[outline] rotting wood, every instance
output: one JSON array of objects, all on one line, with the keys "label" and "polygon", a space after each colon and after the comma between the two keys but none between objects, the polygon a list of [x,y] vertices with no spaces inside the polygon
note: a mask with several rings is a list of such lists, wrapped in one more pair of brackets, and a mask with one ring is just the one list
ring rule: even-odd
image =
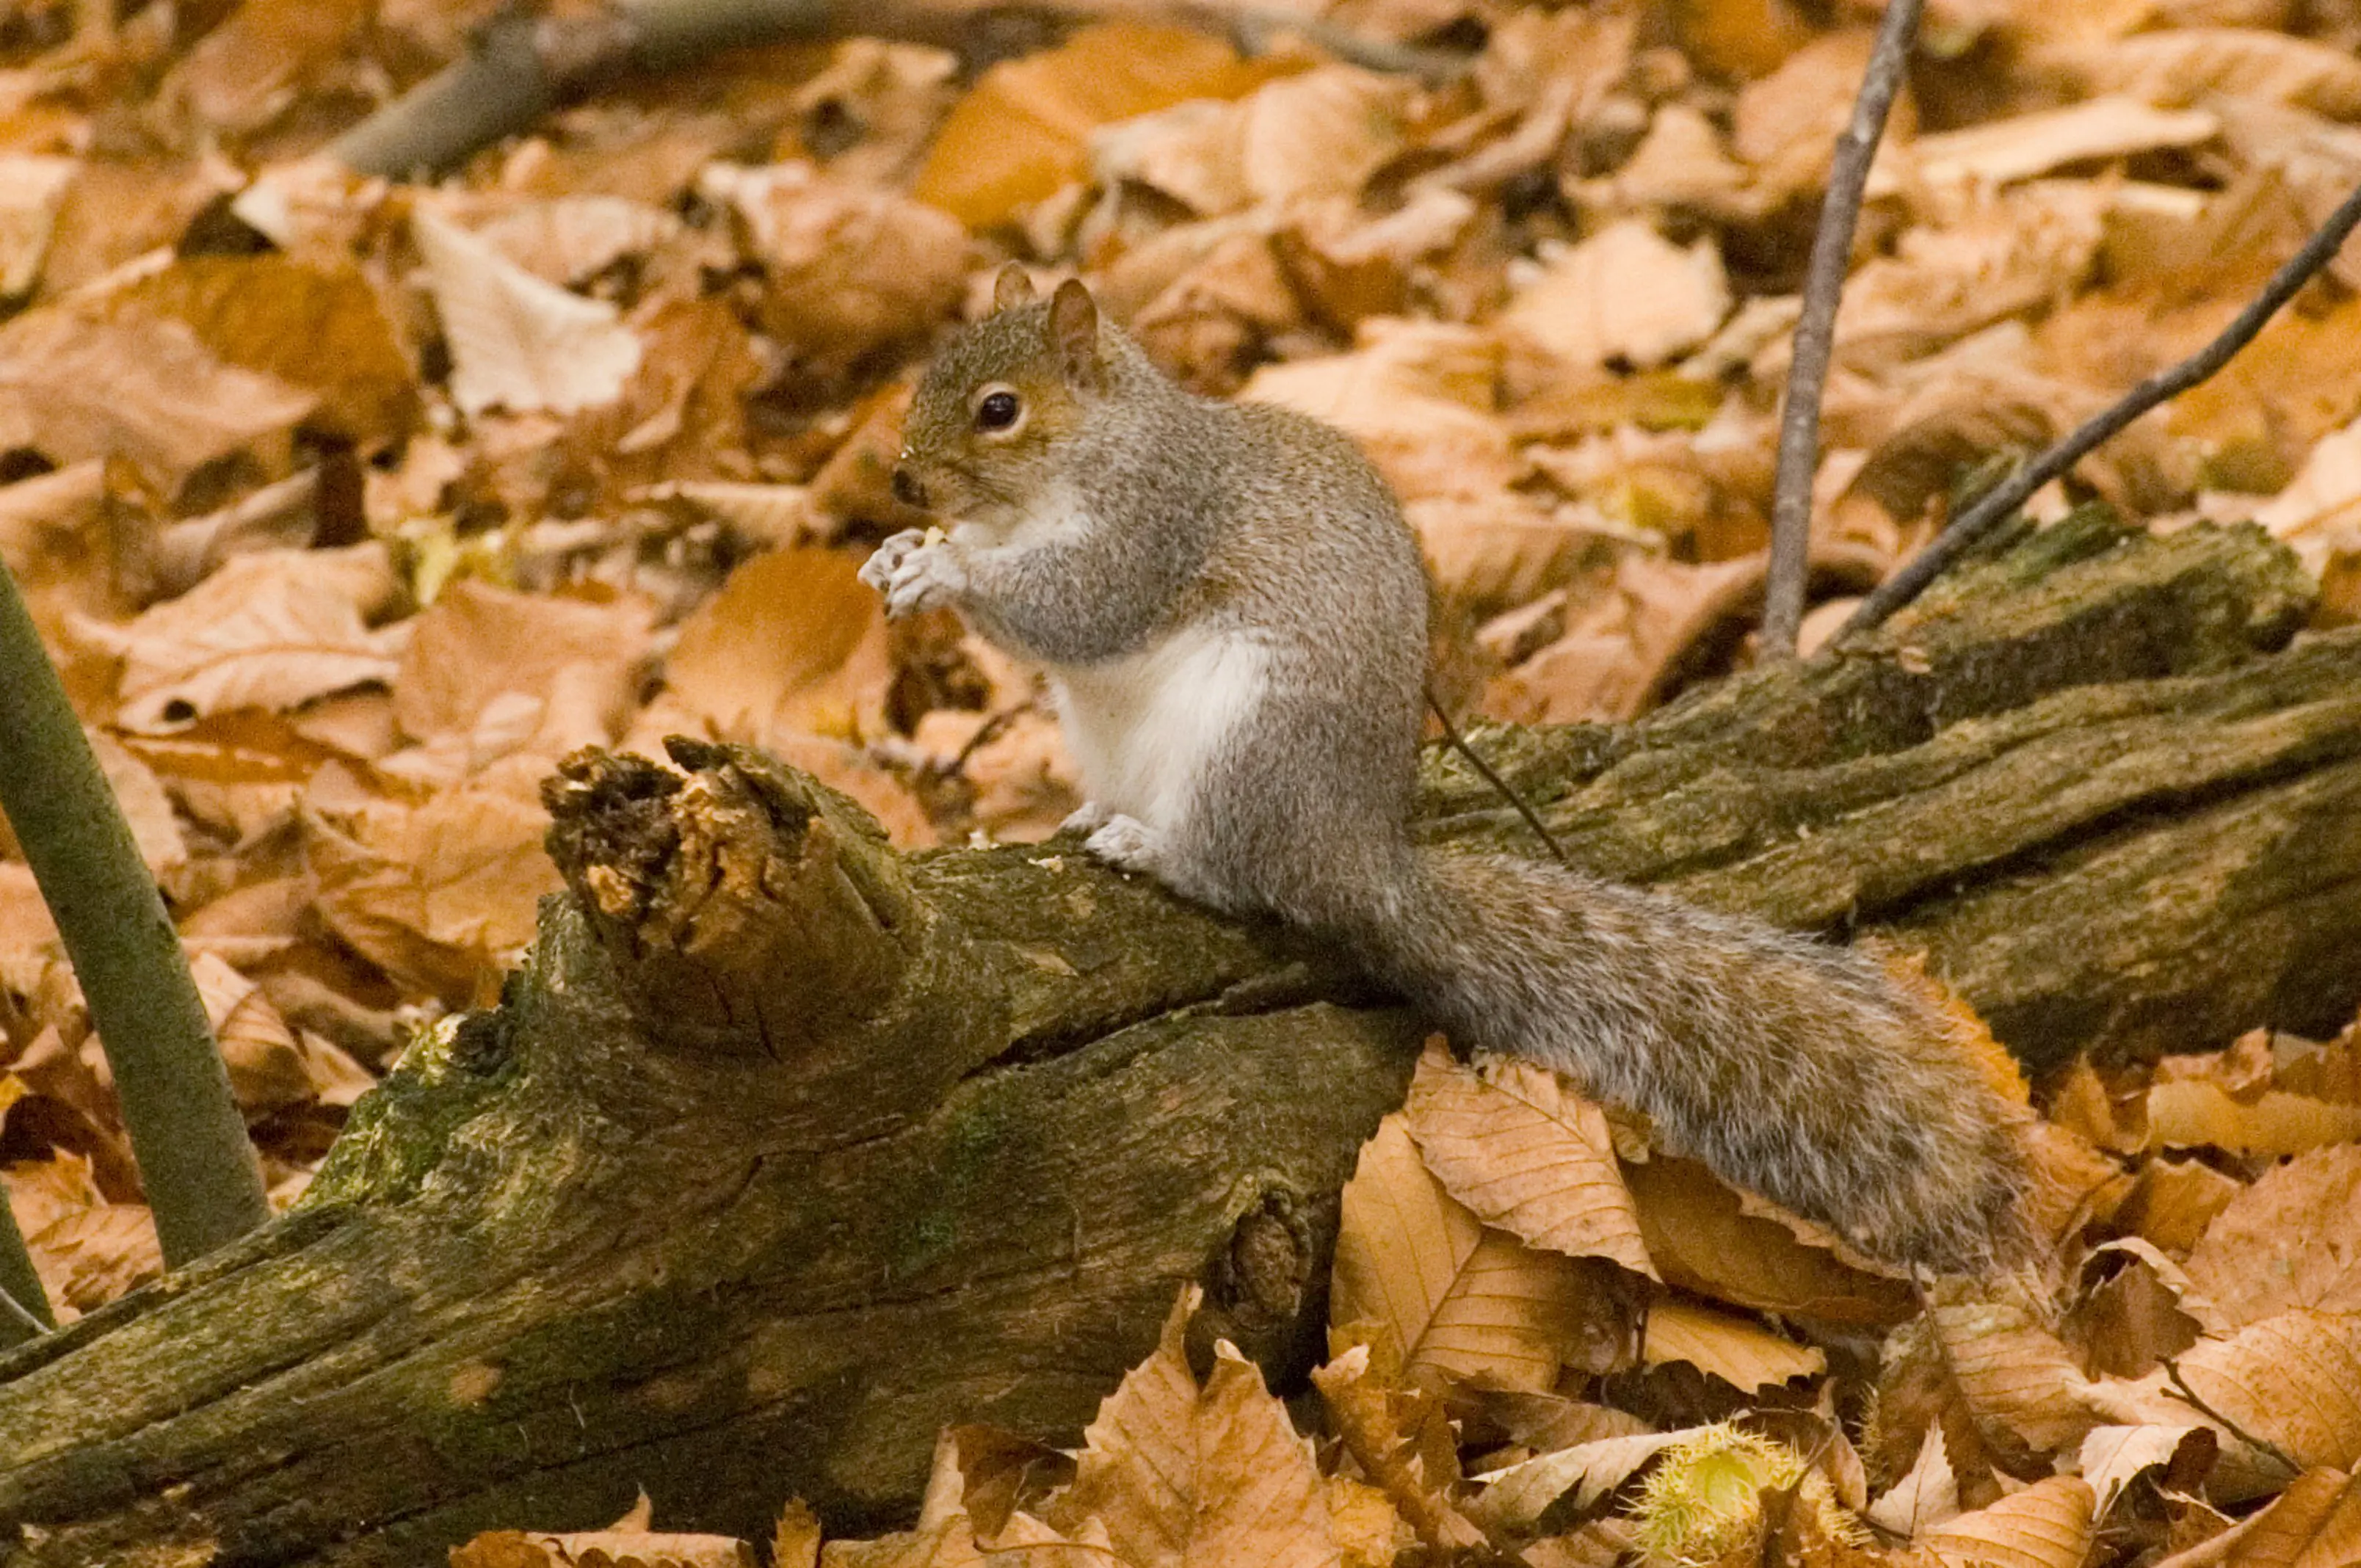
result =
[{"label": "rotting wood", "polygon": [[[218,1541],[221,1564],[411,1564],[480,1527],[595,1525],[647,1486],[665,1525],[760,1535],[780,1498],[800,1492],[841,1530],[882,1525],[912,1504],[941,1424],[983,1420],[1070,1441],[1191,1277],[1212,1288],[1211,1322],[1284,1375],[1317,1348],[1334,1195],[1369,1126],[1400,1096],[1418,1028],[1326,962],[1091,865],[1068,844],[895,857],[851,806],[761,758],[693,745],[682,774],[593,755],[558,788],[553,848],[570,883],[500,1008],[445,1027],[363,1106],[303,1212],[0,1362],[0,1525],[35,1528],[11,1563],[80,1565],[174,1541]],[[1951,579],[1861,651],[1705,687],[1638,725],[1481,735],[1582,861],[1721,905],[1922,944],[2028,1059],[2209,1045],[2259,1021],[2321,1028],[2349,1014],[2361,989],[2361,631],[2290,641],[2309,606],[2301,574],[2256,530],[2198,530],[2150,540],[2083,515]],[[1427,832],[1517,844],[1525,829],[1470,773],[1439,759],[1429,776]]]}]

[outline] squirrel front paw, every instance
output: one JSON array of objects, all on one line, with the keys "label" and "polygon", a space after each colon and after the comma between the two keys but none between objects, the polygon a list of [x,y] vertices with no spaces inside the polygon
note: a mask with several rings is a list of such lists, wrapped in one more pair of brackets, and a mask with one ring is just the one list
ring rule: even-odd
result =
[{"label": "squirrel front paw", "polygon": [[927,532],[906,529],[884,540],[860,571],[861,579],[884,595],[886,617],[896,620],[951,602],[967,586],[965,573],[957,557],[939,541],[930,543]]},{"label": "squirrel front paw", "polygon": [[1107,814],[1085,839],[1084,848],[1092,855],[1123,871],[1159,876],[1162,836],[1148,824],[1124,814]]},{"label": "squirrel front paw", "polygon": [[1112,815],[1107,808],[1095,802],[1088,801],[1064,818],[1056,831],[1060,834],[1071,832],[1090,835],[1106,824]]}]

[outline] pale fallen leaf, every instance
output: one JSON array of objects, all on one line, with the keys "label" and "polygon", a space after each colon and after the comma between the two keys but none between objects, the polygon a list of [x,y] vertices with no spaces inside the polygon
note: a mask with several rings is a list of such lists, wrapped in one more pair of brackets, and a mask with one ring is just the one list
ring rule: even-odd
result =
[{"label": "pale fallen leaf", "polygon": [[1472,1068],[1455,1061],[1440,1036],[1433,1036],[1418,1064],[1403,1114],[1427,1164],[1449,1193],[1482,1220],[1536,1247],[1576,1256],[1599,1256],[1654,1278],[1631,1197],[1623,1183],[1602,1112],[1546,1069],[1510,1058],[1486,1056]]},{"label": "pale fallen leaf", "polygon": [[115,723],[127,730],[160,729],[239,707],[280,709],[361,684],[390,680],[398,665],[363,618],[389,603],[396,587],[383,545],[372,543],[338,551],[265,551],[236,556],[194,589],[118,627],[82,618],[76,634],[122,659]]},{"label": "pale fallen leaf", "polygon": [[1662,1299],[1650,1306],[1642,1356],[1649,1366],[1687,1363],[1746,1393],[1823,1373],[1827,1367],[1826,1354],[1817,1347],[1798,1344],[1775,1333],[1752,1320],[1684,1300]]},{"label": "pale fallen leaf", "polygon": [[2323,1466],[2306,1471],[2293,1479],[2270,1505],[2202,1543],[2160,1560],[2155,1568],[2344,1568],[2361,1560],[2361,1477]]},{"label": "pale fallen leaf", "polygon": [[1709,1297],[1755,1310],[1803,1315],[1838,1322],[1872,1324],[1897,1322],[1916,1310],[1915,1298],[1905,1282],[1862,1266],[1868,1260],[1839,1255],[1833,1234],[1805,1240],[1786,1223],[1749,1212],[1748,1197],[1728,1187],[1699,1162],[1657,1156],[1627,1169],[1626,1178],[1647,1248],[1669,1280]]},{"label": "pale fallen leaf", "polygon": [[2144,1161],[2118,1218],[2140,1235],[2169,1253],[2188,1254],[2214,1218],[2244,1188],[2242,1184],[2200,1159],[2175,1159],[2158,1157]]},{"label": "pale fallen leaf", "polygon": [[1906,1540],[1958,1516],[1960,1509],[1957,1482],[1947,1452],[1939,1421],[1927,1427],[1916,1459],[1904,1477],[1871,1504],[1864,1515],[1870,1521]]},{"label": "pale fallen leaf", "polygon": [[2195,1079],[2155,1083],[2146,1098],[2150,1147],[2160,1149],[2208,1146],[2241,1154],[2291,1155],[2361,1138],[2361,1105],[2342,1104],[2275,1090],[2266,1091],[2250,1102],[2238,1099],[2222,1085]]},{"label": "pale fallen leaf", "polygon": [[176,320],[93,321],[60,308],[36,308],[0,328],[0,448],[30,447],[60,465],[121,454],[160,482],[171,486],[211,459],[245,449],[260,450],[273,462],[282,460],[292,427],[316,407],[313,394],[232,365],[207,349],[190,327]]},{"label": "pale fallen leaf", "polygon": [[653,607],[637,595],[620,596],[603,602],[511,591],[465,578],[452,585],[414,621],[393,683],[394,712],[404,733],[421,742],[466,734],[478,725],[499,698],[522,696],[532,699],[535,726],[557,706],[549,700],[552,687],[564,676],[577,685],[577,703],[592,719],[598,733],[563,732],[533,751],[554,758],[588,740],[608,740],[634,707],[653,633]]},{"label": "pale fallen leaf", "polygon": [[2238,1328],[2298,1306],[2331,1312],[2361,1312],[2361,1146],[2340,1143],[2310,1152],[2264,1173],[2253,1186],[2239,1192],[2215,1215],[2188,1257],[2189,1279],[2224,1314],[2227,1326]]},{"label": "pale fallen leaf", "polygon": [[2310,109],[2334,120],[2361,119],[2361,60],[2335,44],[2259,28],[2189,27],[2170,28],[2118,39],[2045,46],[2034,58],[2037,67],[2059,72],[2091,93],[2120,93],[2164,106],[2185,106],[2214,97],[2260,99]]},{"label": "pale fallen leaf", "polygon": [[2316,575],[2333,553],[2361,542],[2361,420],[2318,441],[2293,480],[2279,493],[2253,511],[2253,520],[2291,546]]},{"label": "pale fallen leaf", "polygon": [[18,299],[30,292],[45,260],[60,208],[78,166],[74,159],[26,154],[0,156],[0,298]]},{"label": "pale fallen leaf", "polygon": [[763,325],[803,355],[831,367],[848,363],[884,345],[917,338],[951,316],[963,292],[972,255],[970,237],[956,219],[919,200],[830,179],[806,163],[790,162],[752,169],[717,164],[705,170],[699,187],[736,214],[750,253],[763,268]]},{"label": "pale fallen leaf", "polygon": [[2136,1426],[2102,1426],[2092,1429],[2082,1441],[2075,1466],[2092,1488],[2096,1497],[2095,1517],[2103,1519],[2120,1491],[2143,1472],[2170,1464],[2185,1442],[2207,1428],[2195,1424]]},{"label": "pale fallen leaf", "polygon": [[148,1208],[140,1204],[116,1203],[69,1212],[25,1239],[49,1300],[81,1312],[90,1311],[162,1273],[163,1265]]},{"label": "pale fallen leaf", "polygon": [[1518,472],[1512,441],[1495,406],[1503,355],[1497,342],[1473,329],[1450,323],[1382,318],[1362,322],[1351,353],[1267,366],[1256,372],[1238,395],[1242,400],[1273,402],[1321,419],[1355,436],[1406,501],[1434,496],[1481,496],[1503,488]]},{"label": "pale fallen leaf", "polygon": [[190,968],[224,1059],[236,1102],[251,1121],[312,1099],[312,1082],[294,1035],[258,985],[213,954],[198,954]]},{"label": "pale fallen leaf", "polygon": [[[2178,111],[2157,109],[2136,98],[2110,94],[2066,106],[1984,123],[1921,139],[1913,145],[1911,161],[1919,178],[1935,182],[2008,183],[2080,161],[2120,158],[2161,148],[2191,147],[2212,139],[2221,129],[2216,116],[2200,110]],[[1872,179],[1871,197],[1883,193]]]},{"label": "pale fallen leaf", "polygon": [[1401,1114],[1388,1115],[1362,1153],[1354,1177],[1344,1189],[1331,1320],[1339,1325],[1365,1321],[1378,1325],[1391,1355],[1412,1383],[1484,1376],[1509,1387],[1546,1388],[1556,1376],[1567,1323],[1576,1316],[1583,1296],[1573,1260],[1531,1250],[1502,1233],[1489,1232],[1427,1171]]},{"label": "pale fallen leaf", "polygon": [[683,624],[665,670],[672,694],[723,739],[763,745],[774,735],[802,732],[851,738],[880,732],[883,702],[892,674],[882,602],[858,577],[859,561],[844,552],[806,547],[775,552],[747,561]]},{"label": "pale fallen leaf", "polygon": [[1916,1542],[1946,1568],[2081,1568],[2091,1550],[2094,1520],[2092,1486],[2077,1476],[2050,1476],[1982,1509],[1962,1515],[1925,1531]]},{"label": "pale fallen leaf", "polygon": [[515,264],[548,282],[569,288],[585,283],[620,259],[651,251],[683,231],[682,220],[658,207],[617,196],[590,194],[521,203],[478,225],[472,232]]},{"label": "pale fallen leaf", "polygon": [[2078,1441],[2099,1420],[2082,1397],[2091,1385],[2067,1346],[2015,1301],[1980,1295],[1965,1282],[1939,1286],[1931,1321],[1958,1386],[1978,1419],[2000,1424],[2035,1450],[2056,1449]]},{"label": "pale fallen leaf", "polygon": [[1225,1342],[1216,1343],[1211,1375],[1201,1390],[1189,1368],[1184,1335],[1199,1295],[1192,1288],[1175,1305],[1156,1351],[1129,1373],[1086,1428],[1073,1481],[1044,1509],[1049,1522],[1073,1539],[1085,1521],[1099,1525],[1122,1562],[1146,1568],[1215,1563],[1309,1568],[1340,1563],[1310,1444],[1294,1431],[1283,1407],[1266,1391],[1259,1371]]},{"label": "pale fallen leaf", "polygon": [[1693,1427],[1661,1432],[1645,1432],[1587,1442],[1543,1455],[1478,1477],[1486,1488],[1467,1505],[1471,1515],[1494,1529],[1528,1531],[1547,1509],[1570,1495],[1569,1508],[1586,1508],[1620,1486],[1655,1454],[1710,1429]]},{"label": "pale fallen leaf", "polygon": [[1708,339],[1730,312],[1731,298],[1718,250],[1708,243],[1685,248],[1666,241],[1642,220],[1624,220],[1544,261],[1537,276],[1521,287],[1497,321],[1499,327],[1576,366],[1593,366],[1619,360],[1643,368],[1659,365]]},{"label": "pale fallen leaf", "polygon": [[[161,879],[184,865],[189,857],[186,840],[166,789],[152,769],[112,735],[93,729],[87,733],[95,757],[150,873]],[[12,841],[5,821],[0,819],[0,843]]]},{"label": "pale fallen leaf", "polygon": [[641,362],[642,344],[611,304],[574,294],[518,267],[487,241],[422,207],[413,213],[411,230],[425,264],[426,280],[451,350],[451,397],[462,411],[473,415],[499,406],[515,413],[541,411],[569,413],[612,401]]}]

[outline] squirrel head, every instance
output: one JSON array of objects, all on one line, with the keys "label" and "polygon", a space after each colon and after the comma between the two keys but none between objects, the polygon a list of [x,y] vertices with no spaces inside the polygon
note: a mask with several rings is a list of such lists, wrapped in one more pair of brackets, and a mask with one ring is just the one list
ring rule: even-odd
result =
[{"label": "squirrel head", "polygon": [[904,423],[904,444],[891,478],[896,499],[954,521],[1009,526],[1028,514],[1061,476],[1065,445],[1080,434],[1091,402],[1106,390],[1110,367],[1097,305],[1081,281],[1069,280],[1046,302],[1037,300],[1024,269],[1012,262],[998,277],[994,314],[961,332],[928,366]]}]

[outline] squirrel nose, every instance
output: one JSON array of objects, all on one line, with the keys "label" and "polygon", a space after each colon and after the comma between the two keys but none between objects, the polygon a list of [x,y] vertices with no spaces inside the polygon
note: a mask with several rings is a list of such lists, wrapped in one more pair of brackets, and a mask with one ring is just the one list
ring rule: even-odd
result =
[{"label": "squirrel nose", "polygon": [[917,509],[924,509],[928,503],[927,492],[923,485],[906,465],[897,464],[892,471],[890,483],[893,496],[904,505]]}]

